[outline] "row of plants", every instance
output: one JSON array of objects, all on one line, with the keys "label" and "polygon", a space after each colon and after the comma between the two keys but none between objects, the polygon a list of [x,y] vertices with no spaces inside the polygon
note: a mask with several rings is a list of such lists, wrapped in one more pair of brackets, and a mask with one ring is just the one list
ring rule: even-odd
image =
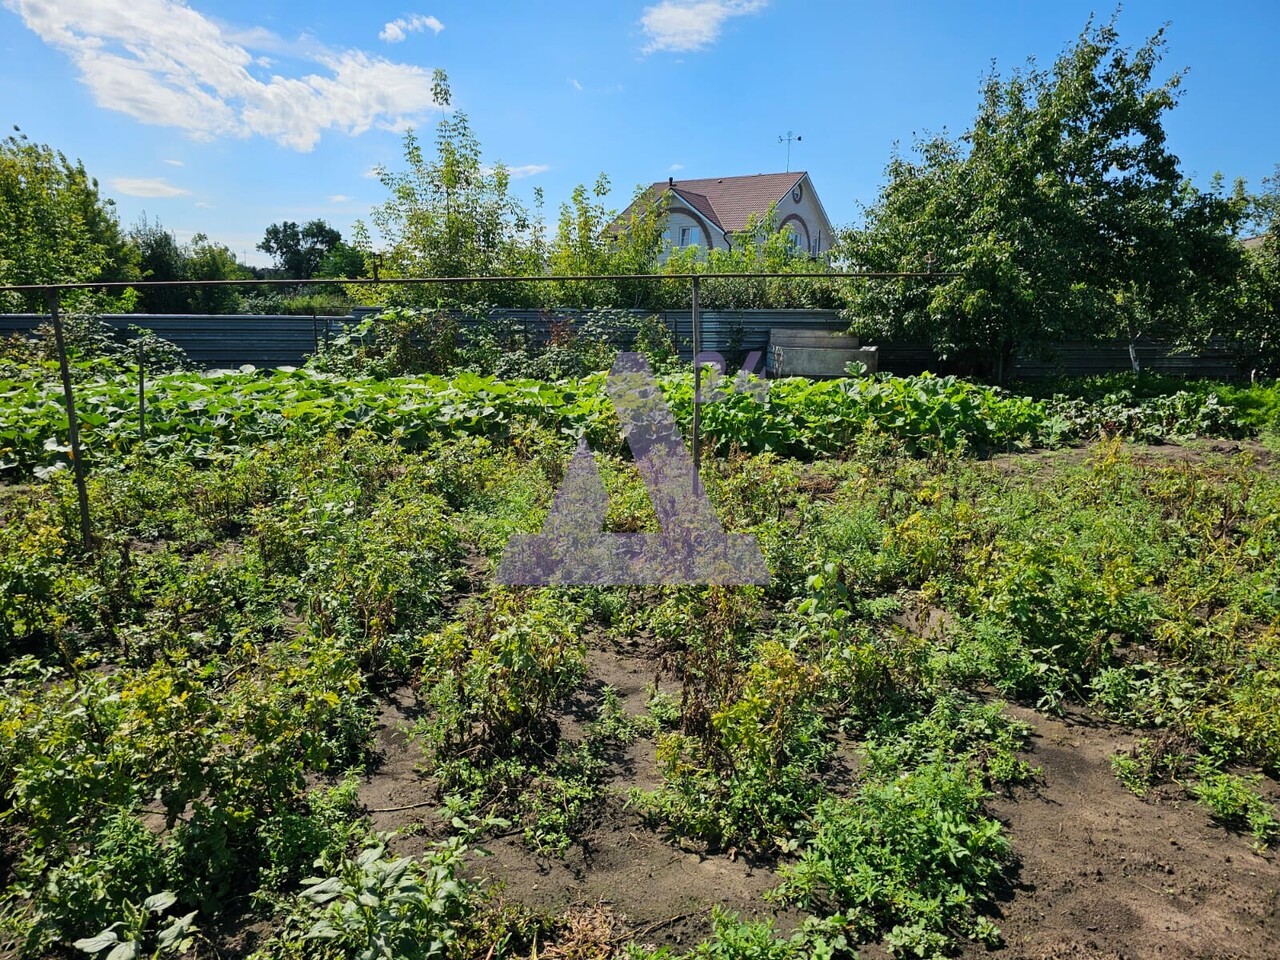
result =
[{"label": "row of plants", "polygon": [[[588,438],[595,449],[620,450],[621,437],[602,373],[571,381],[500,380],[476,375],[369,378],[286,368],[272,371],[174,372],[148,376],[145,439],[141,437],[136,379],[125,374],[84,380],[75,389],[85,459],[111,463],[133,453],[198,461],[244,451],[266,442],[311,438],[335,431],[366,430],[411,449],[423,449],[442,437],[461,434],[505,440],[529,423]],[[953,377],[861,377],[815,382],[797,378],[770,382],[768,389],[711,388],[717,399],[703,408],[704,435],[722,454],[734,450],[808,458],[847,454],[860,438],[875,434],[901,443],[914,454],[964,450],[981,453],[1058,445],[1109,436],[1156,441],[1204,436],[1237,437],[1255,432],[1268,387],[1235,396],[1254,401],[1255,407],[1229,405],[1216,393],[1181,391],[1123,403],[1106,398],[1100,403],[1059,397],[1044,402]],[[0,469],[24,473],[66,462],[66,422],[60,385],[51,377],[0,381]],[[693,406],[692,379],[688,373],[664,375],[659,381],[682,429],[688,432]]]}]

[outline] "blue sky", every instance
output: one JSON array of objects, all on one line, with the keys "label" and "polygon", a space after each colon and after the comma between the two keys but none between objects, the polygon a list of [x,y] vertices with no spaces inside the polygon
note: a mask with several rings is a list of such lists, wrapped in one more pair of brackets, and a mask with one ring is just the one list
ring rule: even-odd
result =
[{"label": "blue sky", "polygon": [[[543,187],[549,220],[575,184],[608,172],[620,207],[636,183],[783,170],[787,159],[777,137],[790,129],[804,138],[793,148],[792,169],[808,169],[833,222],[850,223],[874,197],[893,144],[928,130],[964,131],[975,112],[980,81],[993,60],[1006,73],[1033,55],[1046,64],[1078,34],[1092,11],[1106,18],[1113,8],[1084,2],[921,2],[896,4],[791,0],[570,0],[559,2],[320,0],[0,0],[0,120],[85,161],[129,224],[144,210],[184,238],[201,230],[258,264],[266,261],[254,248],[268,222],[324,217],[344,231],[384,196],[368,172],[377,163],[396,166],[402,128],[413,123],[427,136],[437,114],[430,101],[430,72],[440,66],[449,73],[456,108],[467,112],[490,160],[502,160],[518,175],[516,190],[527,198]],[[1170,143],[1188,175],[1203,183],[1216,171],[1256,184],[1280,162],[1273,51],[1280,32],[1280,4],[1269,2],[1130,2],[1118,18],[1123,39],[1133,46],[1170,20],[1166,69],[1187,68],[1183,102],[1168,121]]]}]

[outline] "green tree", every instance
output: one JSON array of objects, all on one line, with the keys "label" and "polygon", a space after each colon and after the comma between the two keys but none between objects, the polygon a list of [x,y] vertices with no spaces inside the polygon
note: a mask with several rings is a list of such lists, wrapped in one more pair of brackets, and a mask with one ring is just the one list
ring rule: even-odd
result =
[{"label": "green tree", "polygon": [[[405,170],[379,169],[378,178],[391,197],[371,212],[372,223],[385,242],[385,249],[375,258],[370,230],[362,221],[355,226],[356,245],[372,258],[382,277],[437,276],[524,275],[542,269],[536,227],[525,206],[510,193],[510,176],[502,164],[482,164],[480,146],[465,113],[455,110],[438,121],[434,156],[428,156],[412,129],[404,137]],[[473,289],[397,287],[369,291],[375,296],[399,303],[434,304],[449,301],[522,305],[532,298],[527,284],[477,286]],[[444,71],[436,70],[434,89],[436,103],[448,107],[451,95]]]},{"label": "green tree", "polygon": [[257,248],[273,257],[277,267],[290,279],[308,280],[312,278],[325,259],[341,242],[341,233],[322,219],[315,219],[300,227],[296,222],[286,221],[268,226]]},{"label": "green tree", "polygon": [[991,75],[972,130],[958,141],[939,135],[916,144],[916,157],[893,156],[880,198],[867,210],[863,227],[844,235],[839,255],[853,266],[867,270],[956,272],[958,276],[933,282],[904,281],[851,286],[848,316],[855,332],[873,336],[926,340],[944,357],[973,356],[998,379],[1006,377],[1014,350],[1034,350],[1059,337],[1155,335],[1174,338],[1184,333],[1195,310],[1214,301],[1240,262],[1232,239],[1243,209],[1238,200],[1192,188],[1165,144],[1164,119],[1177,102],[1181,73],[1157,83],[1155,76],[1165,42],[1162,30],[1135,51],[1122,48],[1113,23],[1089,26],[1048,71],[1032,65],[1007,80]]},{"label": "green tree", "polygon": [[315,269],[314,277],[325,279],[330,278],[343,279],[366,277],[364,253],[355,246],[339,241],[324,256]]},{"label": "green tree", "polygon": [[1263,180],[1263,192],[1251,198],[1251,221],[1257,233],[1243,250],[1244,262],[1237,291],[1236,312],[1228,315],[1210,332],[1234,339],[1246,360],[1254,369],[1274,375],[1280,374],[1280,165],[1276,166],[1275,174]]},{"label": "green tree", "polygon": [[[128,232],[128,241],[136,251],[140,280],[166,282],[189,279],[189,253],[178,241],[174,233],[164,228],[158,220],[149,220],[145,212]],[[162,314],[187,312],[190,308],[191,289],[184,287],[169,288],[141,288],[138,292],[138,308],[140,312]]]},{"label": "green tree", "polygon": [[[608,177],[602,172],[590,190],[582,183],[575,188],[570,201],[561,206],[556,233],[550,244],[547,257],[549,273],[562,276],[655,273],[662,249],[666,217],[666,198],[652,199],[645,188],[639,189],[625,221],[620,222],[617,212],[606,208],[602,202],[611,189]],[[659,294],[659,287],[654,281],[621,280],[617,281],[575,281],[549,284],[549,305],[585,308],[600,307],[651,307]]]},{"label": "green tree", "polygon": [[[694,246],[671,250],[663,268],[666,273],[706,273],[708,278],[701,282],[701,301],[708,309],[727,309],[832,307],[839,303],[833,280],[787,280],[779,278],[717,277],[717,274],[819,273],[829,269],[827,260],[815,260],[797,243],[790,227],[779,227],[775,208],[771,207],[763,213],[750,215],[744,228],[730,236],[730,247],[707,250]],[[667,301],[671,307],[687,306],[688,283],[667,284]]]},{"label": "green tree", "polygon": [[[16,133],[0,141],[0,284],[34,284],[129,280],[136,274],[131,252],[122,235],[113,201],[100,196],[97,180],[89,177],[80,161],[73,162],[49,146],[34,144],[15,127]],[[0,295],[0,301],[6,309],[43,309],[42,297]]]},{"label": "green tree", "polygon": [[[252,271],[238,262],[234,253],[227,246],[211,241],[204,233],[196,233],[187,249],[188,265],[188,278],[194,280],[240,280],[253,279]],[[235,313],[240,309],[241,293],[237,287],[229,286],[191,287],[188,301],[191,312],[213,314]]]}]

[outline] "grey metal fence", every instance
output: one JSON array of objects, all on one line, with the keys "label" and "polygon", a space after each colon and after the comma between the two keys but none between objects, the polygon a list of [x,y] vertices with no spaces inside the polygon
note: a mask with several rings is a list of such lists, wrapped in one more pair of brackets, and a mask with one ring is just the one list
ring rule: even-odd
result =
[{"label": "grey metal fence", "polygon": [[[248,364],[260,367],[298,366],[322,343],[376,310],[358,309],[346,317],[259,315],[109,315],[102,318],[121,331],[135,324],[180,346],[202,368],[233,368]],[[704,310],[700,312],[702,348],[728,355],[741,351],[764,350],[773,328],[844,330],[838,310]],[[1012,375],[1031,379],[1056,375],[1087,375],[1130,370],[1128,347],[1125,341],[1053,343],[1042,354],[1016,357]],[[1140,341],[1138,351],[1143,369],[1179,375],[1230,378],[1243,374],[1238,356],[1226,341],[1218,340],[1193,353],[1177,352],[1170,343]],[[581,321],[582,311],[512,310],[493,310],[487,317],[517,328],[531,343],[547,343],[557,324]],[[879,353],[879,369],[900,374],[946,369],[926,343],[881,343]],[[626,311],[637,318],[656,316],[674,333],[683,359],[691,359],[692,321],[691,310],[670,311]],[[48,318],[35,314],[0,315],[0,337],[31,330]],[[460,317],[464,331],[484,321],[477,317]]]},{"label": "grey metal fence", "polygon": [[[269,315],[105,315],[101,318],[121,332],[134,325],[151,331],[181,347],[198,366],[209,368],[234,368],[246,364],[263,367],[300,365],[322,343],[376,310],[358,310],[348,317],[324,317]],[[764,350],[771,328],[784,326],[799,329],[841,329],[838,311],[778,310],[746,310],[738,311],[701,311],[702,348],[727,354],[742,350]],[[533,343],[547,343],[557,324],[580,322],[583,311],[494,310],[485,319],[467,315],[459,318],[465,332],[488,319],[504,321]],[[656,315],[674,334],[682,356],[691,360],[692,314],[690,310],[676,311],[625,311],[637,319]],[[0,336],[32,331],[48,317],[37,314],[0,315]]]},{"label": "grey metal fence", "polygon": [[[351,318],[262,315],[135,315],[105,315],[101,319],[122,332],[135,325],[148,330],[182,348],[198,366],[206,368],[234,368],[246,364],[262,367],[300,365],[323,339],[344,328]],[[29,332],[48,319],[46,315],[30,314],[0,315],[0,336]]]}]

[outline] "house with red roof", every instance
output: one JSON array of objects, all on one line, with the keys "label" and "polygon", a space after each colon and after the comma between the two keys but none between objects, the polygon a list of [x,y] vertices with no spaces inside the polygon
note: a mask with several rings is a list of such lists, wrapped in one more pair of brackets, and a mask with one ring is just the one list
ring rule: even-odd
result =
[{"label": "house with red roof", "polygon": [[667,204],[667,227],[664,235],[667,250],[695,246],[705,249],[730,249],[737,235],[745,229],[752,213],[763,216],[773,207],[777,229],[790,231],[797,247],[816,257],[824,255],[833,243],[833,228],[806,171],[697,179],[675,179],[654,183],[619,219],[625,223],[635,204],[665,200]]}]

